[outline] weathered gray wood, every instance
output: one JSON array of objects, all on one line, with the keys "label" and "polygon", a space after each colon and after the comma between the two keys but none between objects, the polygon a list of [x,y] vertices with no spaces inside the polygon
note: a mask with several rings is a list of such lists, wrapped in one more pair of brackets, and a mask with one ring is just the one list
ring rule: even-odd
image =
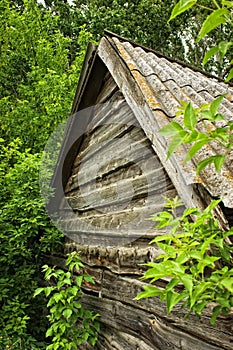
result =
[{"label": "weathered gray wood", "polygon": [[[169,322],[166,318],[158,316],[154,312],[152,313],[148,312],[143,309],[118,301],[102,297],[101,298],[86,295],[83,299],[84,306],[91,308],[95,312],[99,312],[101,316],[100,320],[103,324],[104,333],[106,334],[105,329],[109,327],[117,332],[117,331],[124,332],[140,339],[147,343],[151,349],[170,350],[170,349],[179,350],[177,349],[188,350],[192,349],[199,350],[220,350],[225,349],[230,350],[232,349],[232,345],[230,341],[225,341],[215,338],[217,329],[213,329],[209,328],[209,333],[205,334],[201,333],[203,326],[199,321],[199,332],[198,336],[194,334],[192,328],[186,329],[185,331],[173,321]],[[128,343],[129,349],[133,348],[134,343]],[[209,337],[210,333],[215,339]],[[120,346],[119,349],[124,350]]]},{"label": "weathered gray wood", "polygon": [[[191,184],[191,180],[195,173],[195,169],[193,169],[193,175],[191,175],[190,170],[186,178],[183,177],[182,164],[183,158],[178,163],[176,158],[172,157],[167,161],[167,143],[165,139],[157,134],[160,128],[168,123],[167,118],[164,113],[159,110],[153,111],[153,109],[161,107],[156,99],[155,94],[151,91],[142,91],[143,87],[148,86],[145,80],[141,75],[135,82],[135,78],[125,65],[119,60],[119,56],[104,37],[98,49],[98,53],[106,65],[123,94],[128,104],[135,113],[137,119],[141,126],[152,143],[152,146],[157,154],[158,154],[163,165],[166,170],[170,175],[173,183],[186,206],[192,207],[201,206],[201,202],[197,195],[194,192]],[[133,74],[138,74],[135,70]]]},{"label": "weathered gray wood", "polygon": [[[155,212],[163,210],[164,201],[160,199],[163,195],[172,198],[179,194],[187,206],[204,206],[209,199],[205,198],[205,188],[193,186],[194,168],[190,173],[190,168],[186,171],[183,164],[184,152],[179,152],[168,161],[166,154],[167,143],[156,132],[168,122],[166,114],[174,113],[175,105],[171,95],[182,96],[187,101],[190,93],[189,83],[178,91],[175,82],[168,79],[166,72],[161,71],[164,81],[158,82],[153,74],[150,64],[141,57],[138,62],[133,61],[138,57],[130,45],[124,47],[115,39],[109,40],[103,39],[97,52],[109,71],[102,80],[102,87],[95,101],[96,105],[91,112],[91,119],[87,127],[81,146],[70,171],[71,175],[66,186],[66,196],[68,201],[61,205],[63,209],[63,222],[69,237],[75,241],[66,243],[66,251],[79,250],[85,267],[84,271],[94,276],[96,281],[96,285],[83,284],[83,304],[89,309],[100,314],[101,328],[99,339],[94,349],[107,350],[132,350],[182,350],[231,350],[233,345],[232,328],[232,315],[218,318],[216,326],[209,326],[210,310],[206,310],[200,318],[192,314],[188,320],[183,319],[185,312],[178,304],[169,316],[166,312],[166,307],[157,297],[138,301],[134,299],[145,283],[140,280],[147,262],[152,261],[162,253],[155,245],[149,245],[150,240],[163,232],[155,232],[151,222],[145,219]],[[168,281],[161,279],[155,283],[163,289]],[[64,260],[57,259],[57,265],[64,265]],[[171,175],[172,182],[164,169]],[[142,65],[144,73],[139,72]],[[177,65],[177,77],[180,69]],[[166,63],[161,61],[161,68]],[[82,349],[92,349],[87,346]]]},{"label": "weathered gray wood", "polygon": [[[232,314],[218,319],[214,327],[209,324],[210,311],[206,310],[200,318],[192,315],[186,321],[183,317],[185,312],[178,304],[170,315],[166,314],[166,305],[160,302],[158,298],[153,298],[137,301],[133,300],[145,283],[139,280],[144,268],[139,265],[154,258],[160,253],[155,247],[140,248],[140,245],[132,247],[104,249],[77,246],[85,264],[85,272],[93,275],[96,281],[95,285],[87,284],[83,286],[84,295],[83,300],[83,305],[94,312],[100,314],[101,328],[99,340],[94,349],[103,349],[108,343],[120,350],[133,349],[142,344],[142,349],[149,350],[155,349],[164,350],[188,350],[192,348],[196,350],[232,350],[233,335]],[[64,267],[64,259],[55,258],[50,262],[60,267]],[[75,244],[71,242],[67,244],[67,249],[74,249]],[[167,281],[160,281],[159,286],[164,287]]]}]

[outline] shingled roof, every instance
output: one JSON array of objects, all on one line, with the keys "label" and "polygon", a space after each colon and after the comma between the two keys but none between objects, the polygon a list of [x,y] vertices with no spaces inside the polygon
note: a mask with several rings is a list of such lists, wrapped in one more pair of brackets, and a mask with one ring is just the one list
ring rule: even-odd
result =
[{"label": "shingled roof", "polygon": [[[158,135],[158,130],[172,119],[175,115],[180,101],[192,102],[195,108],[205,103],[210,103],[215,98],[222,94],[226,94],[221,107],[220,112],[227,118],[233,120],[233,88],[229,85],[212,76],[179,62],[163,57],[158,53],[139,46],[122,38],[111,35],[102,38],[97,51],[118,83],[122,81],[121,77],[113,63],[120,59],[130,72],[131,77],[129,86],[127,86],[128,90],[122,86],[122,91],[126,98],[127,102],[131,99],[129,95],[133,92],[129,90],[134,90],[133,84],[139,89],[147,104],[152,112],[152,117],[147,117],[143,126],[147,135],[154,145],[157,152],[162,159],[161,160],[165,166],[166,160],[166,154],[164,145],[167,141]],[[217,154],[214,148],[209,148],[199,153],[197,157],[183,166],[182,162],[188,150],[181,147],[171,162],[175,162],[177,169],[187,185],[198,183],[202,183],[212,196],[222,198],[225,206],[233,209],[233,152],[228,158],[227,165],[223,167],[221,173],[217,173],[211,165],[197,177],[195,171],[197,162],[209,155]],[[112,55],[114,50],[115,60],[112,59]]]}]

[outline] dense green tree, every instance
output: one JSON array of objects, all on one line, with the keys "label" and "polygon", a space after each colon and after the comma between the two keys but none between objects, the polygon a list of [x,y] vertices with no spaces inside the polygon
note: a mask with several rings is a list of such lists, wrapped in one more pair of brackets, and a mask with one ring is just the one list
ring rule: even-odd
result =
[{"label": "dense green tree", "polygon": [[0,193],[0,307],[0,347],[14,349],[37,349],[40,345],[37,339],[43,337],[46,325],[41,302],[33,300],[33,293],[39,281],[43,254],[58,251],[63,240],[62,235],[52,224],[46,214],[40,193],[38,180],[42,154],[45,145],[50,134],[69,114],[86,45],[89,40],[89,35],[84,29],[80,28],[78,37],[79,49],[74,60],[70,62],[70,51],[71,39],[60,31],[59,16],[51,11],[45,9],[34,0],[15,1],[3,0],[0,5],[0,36],[1,40],[0,59],[0,122],[1,126],[0,151],[0,180],[2,185]]}]

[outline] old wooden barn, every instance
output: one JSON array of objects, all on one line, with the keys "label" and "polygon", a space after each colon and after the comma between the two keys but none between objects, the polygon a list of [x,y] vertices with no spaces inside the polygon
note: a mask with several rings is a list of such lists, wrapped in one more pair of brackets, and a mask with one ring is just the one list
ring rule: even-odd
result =
[{"label": "old wooden barn", "polygon": [[[175,115],[179,101],[191,101],[196,106],[210,102],[221,94],[226,93],[221,110],[227,118],[232,118],[233,106],[233,89],[228,85],[197,70],[108,32],[97,46],[89,45],[67,127],[53,181],[56,191],[49,210],[58,211],[63,227],[68,237],[66,247],[67,252],[76,249],[80,252],[87,271],[95,277],[97,283],[93,286],[84,286],[84,303],[87,307],[100,314],[101,330],[98,342],[94,349],[109,350],[117,349],[164,350],[216,350],[233,348],[233,327],[231,314],[218,319],[215,326],[210,326],[207,310],[200,319],[193,315],[187,320],[183,319],[184,311],[178,307],[168,316],[165,305],[155,298],[138,301],[133,300],[141,290],[143,283],[140,279],[143,269],[140,264],[151,260],[160,253],[156,247],[148,244],[156,234],[152,222],[146,219],[152,214],[163,209],[166,196],[172,198],[178,195],[186,206],[194,206],[205,207],[212,198],[222,198],[222,202],[216,210],[216,214],[223,226],[231,225],[233,218],[233,169],[232,156],[229,156],[227,163],[218,174],[210,166],[197,177],[195,171],[197,161],[206,155],[200,152],[198,158],[184,165],[183,161],[186,150],[181,148],[168,160],[166,159],[167,141],[157,133],[160,128],[170,122]],[[205,151],[210,155],[216,152],[210,148]],[[167,281],[160,281],[161,287]]]}]

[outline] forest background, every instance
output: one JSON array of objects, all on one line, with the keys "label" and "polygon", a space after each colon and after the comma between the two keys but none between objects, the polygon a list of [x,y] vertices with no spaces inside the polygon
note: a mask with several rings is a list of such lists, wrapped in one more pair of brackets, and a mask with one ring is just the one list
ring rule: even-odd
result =
[{"label": "forest background", "polygon": [[204,19],[208,14],[208,6],[212,7],[212,1],[204,0],[199,2],[202,7],[196,7],[167,23],[176,1],[144,0],[122,1],[95,0],[83,1],[75,0],[70,3],[63,0],[47,0],[42,3],[35,0],[2,0],[0,6],[0,121],[1,125],[0,174],[1,181],[0,198],[0,321],[0,345],[5,349],[43,349],[47,346],[45,335],[48,326],[42,297],[32,298],[41,278],[41,269],[45,255],[62,252],[63,236],[52,224],[46,214],[40,194],[38,179],[40,166],[44,148],[49,137],[55,128],[68,117],[88,41],[98,42],[105,28],[169,56],[183,61],[212,73],[224,79],[229,71],[229,56],[212,57],[203,68],[202,61],[209,48],[224,40],[230,41],[231,27],[225,26],[223,32],[221,25],[197,44],[196,39]]}]

